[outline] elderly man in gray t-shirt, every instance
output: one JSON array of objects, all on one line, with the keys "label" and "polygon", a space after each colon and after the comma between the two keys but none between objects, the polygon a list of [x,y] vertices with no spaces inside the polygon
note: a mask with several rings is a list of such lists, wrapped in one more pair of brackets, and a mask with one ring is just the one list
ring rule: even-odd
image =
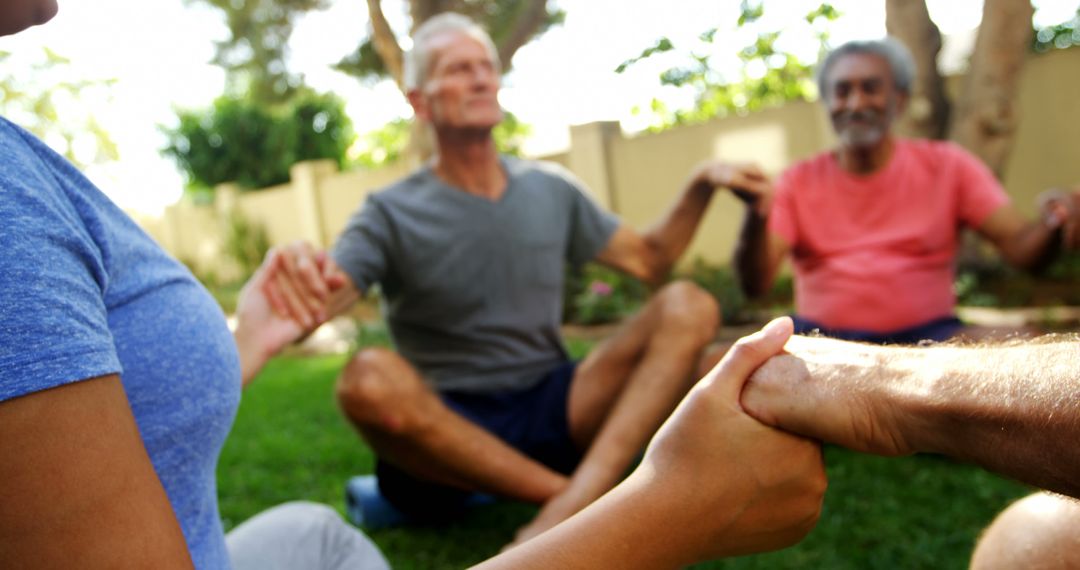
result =
[{"label": "elderly man in gray t-shirt", "polygon": [[[385,298],[385,310],[397,351],[364,348],[349,361],[339,380],[338,396],[342,409],[379,456],[376,472],[380,490],[391,503],[415,517],[440,518],[455,511],[468,491],[480,491],[544,505],[537,517],[518,532],[523,541],[566,519],[614,486],[690,385],[700,351],[714,337],[719,321],[716,300],[696,286],[678,281],[660,288],[638,314],[578,365],[569,361],[559,333],[564,267],[594,260],[658,286],[687,246],[717,187],[759,190],[768,180],[753,167],[710,162],[694,172],[674,206],[648,232],[636,232],[590,202],[577,181],[555,165],[499,157],[490,131],[503,119],[498,101],[499,65],[490,38],[465,17],[444,13],[418,28],[406,63],[405,86],[417,119],[432,127],[437,152],[431,162],[403,180],[370,196],[339,238],[332,256],[347,276],[345,287],[329,296],[323,317],[345,310],[368,288],[378,283]],[[294,267],[314,267],[303,247],[296,247]],[[296,276],[294,293],[303,294],[304,280]]]}]

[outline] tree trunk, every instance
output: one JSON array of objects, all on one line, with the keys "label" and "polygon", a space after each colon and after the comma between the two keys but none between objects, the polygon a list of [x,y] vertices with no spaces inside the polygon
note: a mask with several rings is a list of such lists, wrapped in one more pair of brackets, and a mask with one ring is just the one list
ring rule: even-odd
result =
[{"label": "tree trunk", "polygon": [[372,32],[372,43],[379,56],[383,61],[387,70],[400,88],[403,88],[403,52],[382,10],[381,0],[367,0],[368,9]]},{"label": "tree trunk", "polygon": [[1031,40],[1033,8],[1029,0],[985,0],[982,20],[961,95],[956,108],[950,137],[981,158],[1000,180],[1011,150],[1017,124],[1014,101]]},{"label": "tree trunk", "polygon": [[509,70],[513,55],[537,33],[547,18],[547,0],[529,0],[525,8],[520,11],[515,19],[512,30],[507,34],[501,44],[497,46],[498,55],[504,71]]},{"label": "tree trunk", "polygon": [[944,86],[936,61],[942,45],[941,35],[938,28],[931,20],[924,0],[886,0],[886,26],[888,34],[902,42],[912,53],[916,67],[916,75],[908,106],[908,112],[899,125],[899,132],[905,135],[921,138],[940,139],[945,137],[948,128],[949,104],[944,92]]}]

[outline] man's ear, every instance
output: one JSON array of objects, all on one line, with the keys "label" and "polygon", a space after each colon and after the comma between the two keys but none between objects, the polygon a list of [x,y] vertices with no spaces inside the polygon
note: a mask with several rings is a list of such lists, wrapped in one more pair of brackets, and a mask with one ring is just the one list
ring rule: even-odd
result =
[{"label": "man's ear", "polygon": [[406,96],[409,103],[413,109],[416,118],[426,121],[430,118],[426,102],[420,89],[412,89],[407,92]]}]

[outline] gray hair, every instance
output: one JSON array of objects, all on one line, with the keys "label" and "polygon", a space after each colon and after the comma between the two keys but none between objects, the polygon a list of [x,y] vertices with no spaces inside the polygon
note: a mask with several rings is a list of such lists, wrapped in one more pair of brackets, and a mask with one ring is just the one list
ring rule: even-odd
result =
[{"label": "gray hair", "polygon": [[428,19],[413,32],[413,47],[404,55],[403,72],[403,81],[406,92],[419,88],[426,80],[432,66],[430,44],[433,38],[449,32],[454,32],[466,35],[478,41],[487,48],[497,69],[500,67],[498,53],[492,40],[486,31],[466,16],[452,12],[445,12]]},{"label": "gray hair", "polygon": [[817,84],[822,101],[828,101],[827,81],[829,73],[833,65],[840,59],[845,56],[857,54],[868,54],[878,56],[885,60],[890,68],[894,85],[897,90],[905,94],[910,94],[914,80],[915,72],[915,66],[913,58],[909,50],[899,41],[890,36],[880,40],[851,41],[843,44],[829,53],[820,65],[817,72]]}]

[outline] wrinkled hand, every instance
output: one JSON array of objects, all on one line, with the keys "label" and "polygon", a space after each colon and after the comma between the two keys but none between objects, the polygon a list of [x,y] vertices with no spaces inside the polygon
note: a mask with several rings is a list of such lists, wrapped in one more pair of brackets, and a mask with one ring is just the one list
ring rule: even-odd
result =
[{"label": "wrinkled hand", "polygon": [[738,400],[745,381],[758,366],[780,351],[792,333],[792,323],[787,317],[775,320],[759,332],[740,340],[711,372],[695,386],[652,440],[634,477],[645,477],[661,496],[657,502],[668,507],[667,517],[655,519],[672,528],[673,540],[697,560],[765,551],[789,546],[801,540],[817,523],[826,484],[819,444],[764,425],[744,413]]},{"label": "wrinkled hand", "polygon": [[729,188],[733,193],[737,197],[750,207],[754,208],[759,216],[764,217],[768,214],[773,196],[773,189],[771,179],[754,163],[731,163],[719,161],[713,161],[705,164],[698,169],[697,180],[714,188],[721,187]]},{"label": "wrinkled hand", "polygon": [[790,353],[772,357],[752,375],[742,394],[741,402],[746,412],[766,424],[794,433],[837,444],[857,451],[888,456],[907,455],[917,451],[909,436],[916,422],[901,409],[905,389],[917,389],[882,377],[878,354],[882,348],[828,339],[793,336],[785,348]]},{"label": "wrinkled hand", "polygon": [[312,254],[309,262],[299,263],[297,257],[291,257],[289,249],[271,249],[262,264],[241,290],[236,311],[237,326],[234,334],[241,359],[244,383],[249,382],[266,361],[285,347],[306,335],[325,319],[325,313],[319,313],[320,307],[311,298],[327,299],[331,292],[342,286],[344,279],[325,255]]},{"label": "wrinkled hand", "polygon": [[1062,228],[1062,247],[1067,250],[1080,248],[1080,185],[1069,190],[1058,188],[1048,190],[1040,194],[1037,199],[1041,218],[1044,224],[1051,228]]}]

